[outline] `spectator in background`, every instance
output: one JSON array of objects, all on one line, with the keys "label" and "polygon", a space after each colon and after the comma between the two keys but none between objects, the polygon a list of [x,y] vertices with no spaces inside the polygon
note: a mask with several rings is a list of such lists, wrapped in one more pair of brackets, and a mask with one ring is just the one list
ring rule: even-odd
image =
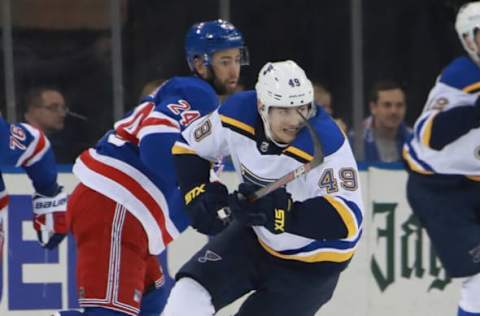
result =
[{"label": "spectator in background", "polygon": [[317,82],[313,82],[314,94],[314,100],[317,105],[322,107],[326,112],[332,116],[337,124],[341,129],[345,133],[347,133],[348,129],[347,125],[342,118],[335,117],[332,104],[332,96],[330,91],[326,89],[323,85]]},{"label": "spectator in background", "polygon": [[65,118],[67,113],[67,109],[65,99],[62,93],[58,89],[51,87],[39,87],[31,90],[27,93],[25,101],[26,111],[24,115],[26,122],[40,129],[48,135],[49,134],[63,130]]},{"label": "spectator in background", "polygon": [[25,110],[24,117],[26,122],[43,131],[50,141],[58,163],[72,163],[76,157],[81,151],[80,144],[76,141],[74,137],[71,137],[69,132],[65,130],[65,120],[68,114],[81,119],[85,120],[86,118],[78,114],[69,112],[64,95],[60,90],[52,86],[36,87],[27,92],[25,99]]},{"label": "spectator in background", "polygon": [[369,97],[370,116],[364,121],[363,140],[363,157],[356,153],[357,159],[361,161],[378,162],[394,162],[401,161],[401,152],[403,144],[409,137],[412,133],[411,128],[406,126],[404,122],[407,107],[405,91],[399,83],[389,80],[381,80],[374,84]]}]

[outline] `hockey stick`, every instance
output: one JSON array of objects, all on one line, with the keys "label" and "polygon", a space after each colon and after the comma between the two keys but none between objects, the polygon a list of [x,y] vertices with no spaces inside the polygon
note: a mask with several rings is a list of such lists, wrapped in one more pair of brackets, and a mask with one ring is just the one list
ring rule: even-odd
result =
[{"label": "hockey stick", "polygon": [[[307,173],[319,165],[324,161],[324,157],[323,148],[318,135],[311,124],[300,111],[297,111],[304,121],[305,124],[311,137],[314,149],[314,155],[312,160],[300,166],[286,174],[279,179],[259,189],[246,198],[251,202],[261,198],[273,191],[285,185],[299,177]],[[227,207],[217,211],[218,217],[223,220],[228,220],[231,214],[231,210]]]}]

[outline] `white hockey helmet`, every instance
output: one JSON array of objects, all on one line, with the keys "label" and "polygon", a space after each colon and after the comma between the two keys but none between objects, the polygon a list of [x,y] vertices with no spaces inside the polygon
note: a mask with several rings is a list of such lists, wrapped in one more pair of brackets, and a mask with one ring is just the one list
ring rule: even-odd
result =
[{"label": "white hockey helmet", "polygon": [[263,66],[258,76],[258,80],[255,87],[258,101],[263,105],[259,110],[261,116],[264,124],[265,133],[268,139],[274,141],[272,138],[268,115],[270,107],[297,107],[303,105],[310,105],[310,111],[308,117],[314,116],[316,110],[314,102],[313,89],[311,82],[306,76],[304,70],[291,60],[277,62],[269,62]]},{"label": "white hockey helmet", "polygon": [[[464,48],[470,56],[476,63],[480,65],[480,53],[479,49],[475,43],[475,34],[477,30],[480,30],[480,1],[476,1],[474,2],[466,3],[460,8],[457,14],[455,25],[455,29]],[[468,39],[470,42],[470,46],[467,42]]]}]

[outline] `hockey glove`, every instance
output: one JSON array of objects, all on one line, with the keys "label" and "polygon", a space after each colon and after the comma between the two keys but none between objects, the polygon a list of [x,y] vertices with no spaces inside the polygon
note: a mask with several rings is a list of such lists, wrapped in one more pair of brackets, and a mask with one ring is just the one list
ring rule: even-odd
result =
[{"label": "hockey glove", "polygon": [[63,191],[63,187],[59,187],[57,194],[51,197],[45,196],[37,193],[33,196],[33,202],[34,221],[33,222],[34,228],[37,233],[38,240],[42,247],[50,249],[54,249],[63,240],[67,233],[66,215],[67,198],[67,194]]},{"label": "hockey glove", "polygon": [[253,202],[249,202],[247,198],[249,196],[259,188],[251,183],[241,183],[237,191],[229,196],[229,206],[234,218],[245,225],[252,226],[263,226],[273,233],[278,234],[285,232],[288,225],[288,220],[290,216],[290,211],[293,204],[290,194],[283,188],[278,189],[259,199]]},{"label": "hockey glove", "polygon": [[204,183],[197,186],[185,194],[185,202],[186,208],[191,220],[191,226],[201,233],[209,235],[214,235],[219,233],[228,225],[228,221],[222,221],[217,214],[217,210],[224,208],[227,204],[228,192],[226,186],[219,182],[213,182],[209,183]]}]

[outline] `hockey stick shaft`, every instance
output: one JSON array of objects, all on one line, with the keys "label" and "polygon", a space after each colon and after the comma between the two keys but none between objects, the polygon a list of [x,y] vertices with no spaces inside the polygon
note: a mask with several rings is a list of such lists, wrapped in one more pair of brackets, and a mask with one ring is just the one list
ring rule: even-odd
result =
[{"label": "hockey stick shaft", "polygon": [[[296,112],[302,117],[310,135],[314,149],[314,155],[312,160],[300,166],[286,174],[279,179],[259,189],[249,196],[247,198],[251,203],[263,197],[279,188],[284,186],[292,181],[305,174],[319,165],[324,162],[324,157],[323,148],[319,137],[313,126],[311,124],[300,111]],[[216,211],[220,219],[225,220],[229,217],[231,213],[230,209],[227,207]],[[240,198],[246,198],[242,195]]]},{"label": "hockey stick shaft", "polygon": [[292,181],[301,176],[307,173],[322,163],[324,159],[323,149],[318,135],[311,124],[298,110],[298,114],[302,117],[310,135],[314,148],[314,154],[313,158],[310,162],[306,163],[299,167],[291,171],[279,179],[261,188],[248,197],[248,200],[252,202],[287,184]]}]

